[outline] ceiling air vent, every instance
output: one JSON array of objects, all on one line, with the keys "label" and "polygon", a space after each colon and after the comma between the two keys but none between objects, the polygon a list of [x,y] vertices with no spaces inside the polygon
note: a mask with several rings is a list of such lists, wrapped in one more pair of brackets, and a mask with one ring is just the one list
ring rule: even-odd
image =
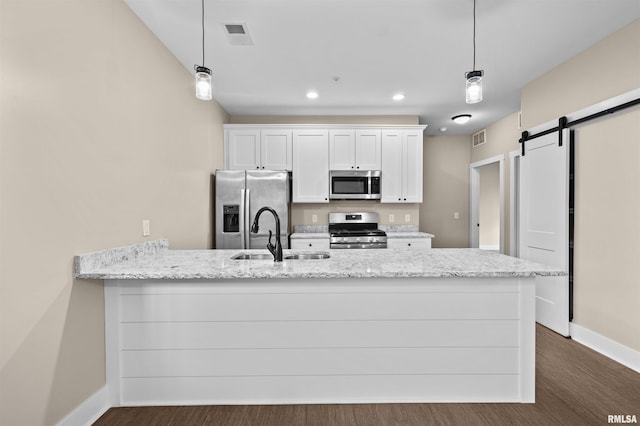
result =
[{"label": "ceiling air vent", "polygon": [[224,23],[225,32],[228,40],[231,45],[253,45],[253,42],[251,38],[247,29],[246,24],[242,23]]},{"label": "ceiling air vent", "polygon": [[472,135],[472,145],[474,148],[486,142],[486,129],[484,129]]}]

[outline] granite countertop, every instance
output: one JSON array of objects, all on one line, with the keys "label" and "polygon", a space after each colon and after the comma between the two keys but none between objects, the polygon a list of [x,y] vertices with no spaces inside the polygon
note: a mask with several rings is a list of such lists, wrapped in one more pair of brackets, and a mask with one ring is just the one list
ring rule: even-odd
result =
[{"label": "granite countertop", "polygon": [[[270,259],[260,260],[231,260],[232,256],[241,252],[268,253],[264,250],[168,250],[168,240],[146,243],[77,256],[75,260],[75,277],[85,279],[258,279],[282,278],[291,279],[314,278],[383,278],[406,277],[518,277],[567,275],[562,270],[512,257],[477,249],[466,249],[362,250],[330,250],[330,259],[314,260],[286,260],[282,262],[274,262]],[[292,251],[285,249],[285,255]]]}]

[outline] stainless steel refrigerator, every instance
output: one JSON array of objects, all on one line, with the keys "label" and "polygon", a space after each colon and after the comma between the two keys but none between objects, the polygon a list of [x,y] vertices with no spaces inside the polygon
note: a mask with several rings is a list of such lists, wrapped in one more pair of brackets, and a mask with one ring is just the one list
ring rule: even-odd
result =
[{"label": "stainless steel refrigerator", "polygon": [[271,212],[265,212],[259,217],[259,233],[250,233],[251,227],[258,209],[267,206],[273,208],[276,212],[280,221],[281,243],[283,248],[288,248],[289,208],[289,175],[287,171],[248,170],[217,170],[215,174],[215,213],[216,249],[245,249],[266,248],[270,229],[273,234],[272,241],[275,245],[276,229],[275,220]]}]

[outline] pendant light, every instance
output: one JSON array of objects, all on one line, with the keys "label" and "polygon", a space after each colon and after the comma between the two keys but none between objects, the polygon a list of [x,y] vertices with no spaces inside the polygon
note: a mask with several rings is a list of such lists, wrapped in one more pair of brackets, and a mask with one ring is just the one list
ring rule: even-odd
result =
[{"label": "pendant light", "polygon": [[202,65],[195,65],[195,80],[196,98],[203,100],[212,100],[212,73],[210,69],[204,66],[205,60],[205,42],[204,19],[204,0],[202,0]]},{"label": "pendant light", "polygon": [[483,99],[482,94],[482,86],[483,70],[475,70],[476,50],[476,0],[474,0],[473,3],[473,70],[465,73],[466,85],[466,103],[471,104],[480,102]]}]

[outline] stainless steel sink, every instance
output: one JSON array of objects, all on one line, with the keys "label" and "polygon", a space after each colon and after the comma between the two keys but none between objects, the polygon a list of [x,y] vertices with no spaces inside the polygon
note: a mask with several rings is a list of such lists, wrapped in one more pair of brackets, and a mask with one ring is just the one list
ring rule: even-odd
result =
[{"label": "stainless steel sink", "polygon": [[267,253],[240,253],[231,257],[232,260],[273,260],[273,256],[271,254]]},{"label": "stainless steel sink", "polygon": [[283,259],[298,259],[302,260],[313,259],[326,259],[330,257],[331,256],[327,253],[323,252],[320,252],[316,253],[301,253],[285,255]]}]

